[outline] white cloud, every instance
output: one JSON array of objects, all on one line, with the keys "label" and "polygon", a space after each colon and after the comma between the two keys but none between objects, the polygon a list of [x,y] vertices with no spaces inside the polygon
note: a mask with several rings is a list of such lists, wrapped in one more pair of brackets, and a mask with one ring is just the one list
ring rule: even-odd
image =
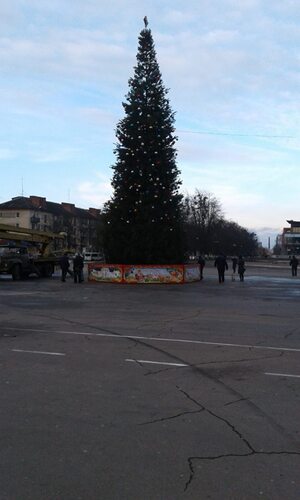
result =
[{"label": "white cloud", "polygon": [[52,149],[48,143],[48,147],[46,151],[42,152],[32,151],[31,154],[33,163],[62,163],[68,160],[76,158],[76,155],[82,150],[79,148],[58,148]]},{"label": "white cloud", "polygon": [[193,20],[194,16],[193,12],[184,9],[180,10],[171,9],[168,12],[165,19],[167,23],[178,25],[185,25],[185,24],[190,22]]},{"label": "white cloud", "polygon": [[23,19],[22,13],[15,3],[12,1],[9,2],[5,0],[0,0],[0,25],[2,34],[8,30],[10,26],[14,25],[19,27]]},{"label": "white cloud", "polygon": [[99,108],[93,107],[81,107],[78,111],[82,118],[100,127],[100,126],[104,128],[108,128],[112,130],[119,118],[113,113],[107,110]]},{"label": "white cloud", "polygon": [[10,160],[16,157],[16,154],[12,149],[8,148],[1,148],[0,146],[0,161],[5,160]]},{"label": "white cloud", "polygon": [[237,38],[238,32],[237,30],[222,30],[218,29],[220,30],[213,30],[203,35],[201,39],[204,43],[213,45],[218,44],[223,44],[228,42],[232,42]]},{"label": "white cloud", "polygon": [[113,34],[108,35],[104,32],[68,29],[70,30],[53,30],[31,38],[0,38],[0,59],[1,67],[11,73],[33,75],[70,78],[75,76],[80,79],[92,78],[102,82],[102,84],[108,86],[109,82],[118,82],[120,76],[128,67],[129,61],[133,61],[125,44],[115,41]]},{"label": "white cloud", "polygon": [[236,8],[240,11],[243,11],[255,8],[258,8],[261,4],[261,0],[243,0],[241,3],[240,0],[227,0],[228,7],[235,8]]},{"label": "white cloud", "polygon": [[105,202],[109,199],[112,193],[112,188],[110,183],[110,179],[104,175],[99,173],[94,176],[99,180],[90,180],[81,182],[77,187],[78,197],[84,204],[86,206],[93,206],[97,208],[101,208]]}]

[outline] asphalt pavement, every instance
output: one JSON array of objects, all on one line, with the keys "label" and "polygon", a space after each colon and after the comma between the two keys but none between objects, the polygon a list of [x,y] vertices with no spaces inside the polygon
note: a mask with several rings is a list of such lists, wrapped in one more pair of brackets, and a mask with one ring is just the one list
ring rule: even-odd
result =
[{"label": "asphalt pavement", "polygon": [[0,276],[0,368],[1,372],[0,453],[1,500],[171,500],[188,499],[239,500],[243,499],[298,500],[300,496],[300,307],[300,277],[292,278],[287,265],[249,263],[247,267],[244,282],[232,281],[228,271],[224,285],[218,283],[215,269],[209,264],[205,268],[203,282],[181,285],[130,285],[73,283],[71,277],[63,284],[57,275],[52,279],[30,279],[19,283]]}]

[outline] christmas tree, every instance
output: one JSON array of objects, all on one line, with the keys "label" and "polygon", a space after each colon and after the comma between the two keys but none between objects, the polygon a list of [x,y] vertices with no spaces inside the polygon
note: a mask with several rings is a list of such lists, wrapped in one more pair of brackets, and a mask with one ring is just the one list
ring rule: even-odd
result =
[{"label": "christmas tree", "polygon": [[116,160],[112,182],[114,190],[112,198],[105,206],[105,224],[104,243],[107,262],[130,264],[162,264],[183,263],[183,255],[181,220],[181,208],[182,196],[179,192],[180,183],[179,171],[176,165],[176,150],[174,146],[177,139],[174,135],[174,114],[171,110],[167,96],[168,91],[163,84],[151,32],[145,17],[145,28],[140,32],[136,66],[134,70],[134,76],[129,81],[129,91],[123,104],[126,116],[117,123],[116,133],[117,141],[115,150]]}]

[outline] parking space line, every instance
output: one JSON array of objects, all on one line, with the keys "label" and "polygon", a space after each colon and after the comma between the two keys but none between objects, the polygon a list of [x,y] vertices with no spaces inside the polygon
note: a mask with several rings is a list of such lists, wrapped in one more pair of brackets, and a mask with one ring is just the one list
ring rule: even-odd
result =
[{"label": "parking space line", "polygon": [[46,355],[61,356],[65,356],[65,354],[63,353],[61,353],[48,352],[40,351],[24,350],[18,349],[11,349],[11,351],[15,352],[24,353],[41,354]]},{"label": "parking space line", "polygon": [[131,359],[127,359],[124,361],[131,362],[146,364],[165,365],[169,366],[182,367],[186,367],[190,365],[177,363],[163,362],[149,361],[143,360]]},{"label": "parking space line", "polygon": [[289,352],[300,352],[300,348],[279,347],[262,345],[242,344],[229,343],[205,341],[198,340],[182,339],[159,337],[136,336],[132,335],[120,335],[116,333],[107,333],[85,332],[59,330],[53,331],[41,329],[25,328],[1,327],[2,330],[31,332],[51,334],[73,335],[97,337],[106,337],[118,340],[128,339],[149,341],[162,342],[168,342],[188,344],[228,347],[243,348],[248,349],[269,350]]},{"label": "parking space line", "polygon": [[265,375],[274,376],[288,377],[293,378],[300,378],[300,375],[287,374],[279,373],[274,373],[266,372],[264,373]]}]

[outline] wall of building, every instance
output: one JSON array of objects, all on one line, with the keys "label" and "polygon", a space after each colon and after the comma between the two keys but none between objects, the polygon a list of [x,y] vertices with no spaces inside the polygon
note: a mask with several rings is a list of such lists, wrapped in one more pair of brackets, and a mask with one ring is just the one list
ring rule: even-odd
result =
[{"label": "wall of building", "polygon": [[3,224],[12,225],[18,227],[31,228],[30,223],[30,212],[27,210],[1,210],[0,208],[0,223]]},{"label": "wall of building", "polygon": [[283,254],[293,255],[294,254],[300,255],[300,222],[294,221],[288,221],[291,225],[291,227],[287,227],[283,229],[282,235],[278,235],[277,242],[281,247]]},{"label": "wall of building", "polygon": [[[94,208],[87,210],[81,209],[70,203],[57,203],[47,202],[46,198],[35,196],[30,196],[29,198],[19,197],[10,201],[0,205],[0,223],[41,231],[59,232],[63,232],[67,233],[67,246],[71,249],[87,249],[97,251],[102,249],[96,248],[97,225],[100,220],[100,210]],[[22,205],[32,208],[14,208]]]}]

